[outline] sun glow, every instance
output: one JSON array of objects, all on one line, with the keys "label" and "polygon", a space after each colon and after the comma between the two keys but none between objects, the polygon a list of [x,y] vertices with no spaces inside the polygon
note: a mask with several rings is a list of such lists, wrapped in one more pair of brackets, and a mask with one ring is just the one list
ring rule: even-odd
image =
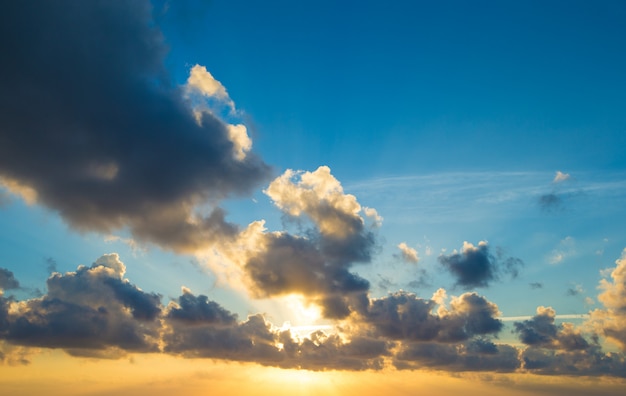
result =
[{"label": "sun glow", "polygon": [[292,314],[293,320],[290,324],[296,327],[301,326],[312,326],[319,320],[322,318],[320,307],[306,301],[302,295],[292,294],[284,298],[286,306],[288,307]]}]

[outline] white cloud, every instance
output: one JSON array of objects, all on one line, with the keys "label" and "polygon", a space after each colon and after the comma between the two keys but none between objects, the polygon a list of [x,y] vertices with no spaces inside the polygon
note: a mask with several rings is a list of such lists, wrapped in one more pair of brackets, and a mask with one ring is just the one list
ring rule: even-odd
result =
[{"label": "white cloud", "polygon": [[247,153],[252,147],[252,141],[247,133],[247,129],[244,124],[239,124],[233,125],[229,124],[227,125],[229,138],[234,146],[234,156],[237,160],[241,161],[245,159]]},{"label": "white cloud", "polygon": [[576,245],[575,240],[570,235],[561,240],[556,248],[552,250],[548,257],[549,263],[554,265],[563,262],[567,258],[574,256],[576,253]]},{"label": "white cloud", "polygon": [[561,172],[562,171],[557,171],[553,180],[553,183],[560,183],[570,179],[570,174]]},{"label": "white cloud", "polygon": [[230,98],[225,88],[220,81],[216,80],[210,72],[203,66],[196,64],[191,69],[187,82],[187,86],[189,90],[197,92],[204,96],[217,99],[219,101],[225,104],[233,110],[235,109],[234,103]]},{"label": "white cloud", "polygon": [[604,309],[597,309],[591,312],[593,323],[598,331],[609,339],[616,343],[626,352],[626,247],[622,252],[621,257],[615,262],[616,266],[610,274],[610,279],[602,279],[599,284],[599,289],[603,291],[598,295],[598,301],[604,305]]},{"label": "white cloud", "polygon": [[[326,166],[320,166],[315,172],[296,172],[292,170],[288,170],[281,176],[275,179],[264,192],[274,201],[276,206],[291,216],[298,217],[305,213],[316,225],[322,234],[342,238],[357,232],[363,226],[363,219],[359,214],[362,209],[355,196],[350,194],[345,194],[340,183],[330,172],[330,168]],[[369,213],[373,213],[370,208]]]},{"label": "white cloud", "polygon": [[397,247],[399,248],[401,252],[401,256],[404,261],[412,263],[418,263],[419,259],[418,254],[416,250],[408,246],[405,242],[401,242]]}]

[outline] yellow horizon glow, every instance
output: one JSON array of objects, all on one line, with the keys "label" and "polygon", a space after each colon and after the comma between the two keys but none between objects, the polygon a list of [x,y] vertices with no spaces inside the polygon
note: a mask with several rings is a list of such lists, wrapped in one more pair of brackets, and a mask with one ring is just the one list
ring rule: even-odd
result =
[{"label": "yellow horizon glow", "polygon": [[4,395],[21,396],[43,393],[50,396],[62,395],[67,396],[81,395],[98,396],[110,395],[123,396],[149,393],[154,396],[181,394],[188,396],[227,395],[234,394],[268,396],[351,395],[368,396],[417,394],[483,396],[507,394],[515,396],[531,395],[543,392],[550,394],[565,394],[573,390],[597,393],[601,387],[603,394],[622,394],[626,380],[613,378],[555,377],[524,374],[471,373],[448,373],[441,371],[400,371],[390,368],[376,372],[311,371],[274,368],[248,363],[227,362],[208,359],[188,359],[158,354],[135,355],[119,360],[108,360],[70,357],[58,350],[43,350],[33,356],[31,365],[3,366],[0,372],[0,382]]}]

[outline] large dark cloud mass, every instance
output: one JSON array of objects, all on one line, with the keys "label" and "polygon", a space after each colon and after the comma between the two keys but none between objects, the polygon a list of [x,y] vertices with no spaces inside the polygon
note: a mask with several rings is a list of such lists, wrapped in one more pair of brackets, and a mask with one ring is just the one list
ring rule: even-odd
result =
[{"label": "large dark cloud mass", "polygon": [[59,212],[68,223],[79,229],[105,231],[128,226],[136,237],[179,251],[193,250],[219,235],[233,235],[234,227],[226,223],[220,211],[204,216],[194,217],[194,206],[207,200],[213,201],[230,195],[247,193],[270,175],[268,167],[252,153],[241,159],[234,156],[227,125],[208,113],[203,113],[201,125],[196,121],[180,87],[173,86],[163,66],[167,48],[160,32],[152,20],[150,2],[68,1],[43,2],[26,0],[4,3],[0,19],[0,51],[6,55],[0,65],[0,181],[17,193],[29,191],[31,198]]}]

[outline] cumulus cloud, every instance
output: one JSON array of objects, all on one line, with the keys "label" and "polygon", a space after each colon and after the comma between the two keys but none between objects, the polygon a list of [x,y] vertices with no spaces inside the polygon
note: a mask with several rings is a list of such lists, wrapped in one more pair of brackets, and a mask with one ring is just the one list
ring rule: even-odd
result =
[{"label": "cumulus cloud", "polygon": [[376,247],[375,229],[380,221],[374,209],[361,207],[353,195],[345,194],[340,183],[331,173],[328,167],[323,166],[312,172],[298,172],[289,170],[271,182],[265,192],[285,215],[304,226],[305,230],[299,236],[283,231],[267,232],[262,221],[254,222],[238,234],[235,242],[218,247],[224,256],[240,269],[240,275],[253,295],[259,297],[299,294],[322,307],[324,316],[330,318],[343,318],[350,314],[352,301],[358,298],[369,290],[369,282],[350,270],[355,263],[365,263],[370,261]]},{"label": "cumulus cloud", "polygon": [[610,274],[610,279],[601,279],[599,287],[602,291],[598,296],[599,302],[603,304],[604,308],[595,310],[591,312],[591,318],[598,332],[614,342],[624,351],[626,351],[626,249],[624,249],[620,257],[616,262],[616,266]]},{"label": "cumulus cloud", "polygon": [[557,326],[555,323],[556,312],[553,308],[541,306],[537,308],[537,314],[529,320],[521,322],[516,322],[514,332],[518,334],[521,342],[530,346],[547,348],[552,349],[563,349],[569,351],[587,349],[589,344],[582,334],[580,330],[576,329],[569,323],[564,323]]},{"label": "cumulus cloud", "polygon": [[539,306],[536,314],[531,319],[515,323],[514,332],[518,334],[520,341],[528,346],[520,354],[523,370],[530,372],[543,374],[588,375],[606,375],[626,377],[626,359],[624,355],[612,352],[602,352],[597,334],[592,332],[585,333],[584,329],[591,330],[592,328],[580,326],[565,322],[557,325],[554,321],[557,317],[555,310],[549,307]]},{"label": "cumulus cloud", "polygon": [[41,297],[20,301],[0,295],[0,364],[28,364],[30,354],[38,348],[61,348],[71,355],[118,359],[129,353],[157,352],[195,358],[206,358],[248,362],[278,367],[314,370],[379,370],[392,365],[399,369],[425,368],[452,371],[489,371],[498,372],[525,371],[543,374],[595,375],[624,376],[626,366],[624,354],[603,352],[595,335],[586,333],[569,323],[555,324],[557,316],[551,308],[540,307],[531,319],[516,323],[516,332],[527,347],[522,349],[495,341],[503,326],[497,305],[476,293],[467,293],[449,298],[445,290],[439,288],[430,299],[423,299],[411,293],[397,292],[381,298],[371,298],[363,293],[352,301],[350,315],[335,328],[332,334],[318,329],[305,336],[293,332],[288,328],[277,328],[261,314],[251,314],[244,320],[204,295],[196,295],[183,286],[181,296],[163,306],[158,295],[143,291],[124,277],[126,268],[116,253],[101,256],[90,266],[79,266],[76,271],[63,274],[55,273],[48,280],[48,292]]},{"label": "cumulus cloud", "polygon": [[507,274],[514,278],[518,275],[519,269],[524,265],[520,259],[512,257],[506,257],[501,249],[497,249],[496,254],[491,254],[487,241],[482,241],[476,246],[465,241],[460,252],[455,250],[449,255],[441,254],[437,260],[456,278],[456,284],[467,289],[477,287],[488,287],[491,282],[498,279],[503,274]]},{"label": "cumulus cloud", "polygon": [[[269,167],[249,151],[244,127],[229,125],[208,112],[202,112],[198,123],[182,88],[172,84],[163,66],[166,49],[162,35],[152,20],[150,4],[145,0],[130,3],[86,2],[46,3],[23,1],[4,6],[0,21],[3,52],[12,54],[10,62],[3,62],[0,68],[1,102],[4,111],[0,127],[0,178],[4,187],[21,196],[28,202],[36,202],[57,211],[73,228],[108,233],[127,226],[137,240],[155,243],[172,250],[189,252],[204,247],[218,236],[232,234],[234,226],[225,222],[223,212],[214,205],[225,197],[249,193],[270,177]],[[207,92],[206,75],[195,69],[190,84]],[[210,202],[214,210],[197,211],[198,206]],[[223,99],[222,91],[215,89],[212,93]]]},{"label": "cumulus cloud", "polygon": [[[384,297],[370,300],[367,306],[361,307],[357,321],[363,325],[367,331],[377,336],[395,340],[420,341],[455,342],[465,341],[475,336],[497,334],[502,328],[503,324],[497,317],[499,313],[497,306],[475,293],[466,293],[458,297],[451,298],[450,308],[440,305],[436,313],[432,313],[438,304],[434,299],[422,299],[411,293],[397,292]],[[438,298],[439,303],[443,302],[443,298]]]},{"label": "cumulus cloud", "polygon": [[157,342],[159,325],[157,319],[161,312],[159,295],[145,293],[124,279],[125,267],[116,254],[102,256],[91,267],[79,266],[76,271],[63,274],[55,273],[47,281],[48,292],[43,297],[20,302],[4,300],[4,318],[0,317],[0,336],[9,342],[20,345],[61,348],[78,355],[89,355],[88,351],[100,351],[113,350],[146,352],[159,350]]},{"label": "cumulus cloud", "polygon": [[406,262],[413,263],[418,263],[419,259],[417,251],[413,248],[409,247],[405,242],[402,242],[397,246],[401,253],[401,259]]}]

